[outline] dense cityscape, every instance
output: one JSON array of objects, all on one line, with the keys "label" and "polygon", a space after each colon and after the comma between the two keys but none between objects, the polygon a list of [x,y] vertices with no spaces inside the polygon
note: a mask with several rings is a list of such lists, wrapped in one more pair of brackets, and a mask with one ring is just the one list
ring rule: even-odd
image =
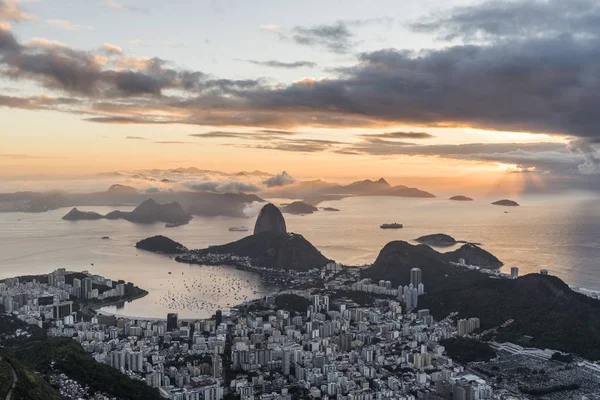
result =
[{"label": "dense cityscape", "polygon": [[[331,262],[325,268],[298,276],[320,278],[323,285],[319,288],[284,290],[215,314],[210,320],[180,320],[176,313],[168,314],[166,320],[147,320],[119,317],[99,313],[80,319],[76,308],[97,301],[125,300],[137,291],[130,285],[85,272],[75,273],[60,269],[41,277],[10,278],[0,284],[0,297],[7,313],[30,325],[44,329],[44,336],[71,338],[99,363],[106,364],[132,379],[157,389],[162,398],[174,400],[219,400],[225,398],[252,400],[310,398],[360,400],[389,399],[458,399],[462,400],[509,399],[527,399],[529,393],[547,399],[562,399],[568,389],[569,398],[594,399],[593,394],[600,390],[600,365],[581,359],[560,362],[560,352],[527,348],[515,344],[490,342],[492,357],[477,347],[491,330],[482,332],[478,317],[458,319],[455,312],[436,322],[428,310],[419,308],[419,297],[425,293],[427,280],[419,268],[412,268],[409,286],[395,288],[387,281],[372,282],[361,278],[359,268],[348,268]],[[64,399],[92,398],[108,400],[110,396],[89,388],[60,371],[50,373],[50,381],[56,385]],[[524,371],[542,371],[534,380]],[[12,336],[28,335],[27,330],[19,329]],[[305,286],[307,281],[298,278],[297,286]]]}]

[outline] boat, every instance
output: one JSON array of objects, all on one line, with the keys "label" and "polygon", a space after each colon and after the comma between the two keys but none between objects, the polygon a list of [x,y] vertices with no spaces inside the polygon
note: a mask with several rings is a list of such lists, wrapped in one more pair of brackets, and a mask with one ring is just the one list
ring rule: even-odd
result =
[{"label": "boat", "polygon": [[103,235],[102,240],[108,240],[111,238],[108,236],[104,236]]},{"label": "boat", "polygon": [[403,228],[403,224],[393,223],[389,224],[384,224],[380,225],[380,228],[383,229],[398,229]]},{"label": "boat", "polygon": [[229,231],[240,232],[247,232],[249,230],[248,227],[244,226],[240,226],[242,227],[231,227],[230,226]]}]

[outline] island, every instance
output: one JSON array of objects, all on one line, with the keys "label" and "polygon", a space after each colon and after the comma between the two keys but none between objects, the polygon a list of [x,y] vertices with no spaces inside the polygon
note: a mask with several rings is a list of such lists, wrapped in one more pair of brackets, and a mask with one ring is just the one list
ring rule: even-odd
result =
[{"label": "island", "polygon": [[414,240],[420,243],[438,247],[447,247],[455,245],[458,243],[452,236],[446,234],[438,233],[439,234],[434,234],[422,236]]},{"label": "island", "polygon": [[89,211],[80,211],[77,207],[71,209],[67,214],[62,217],[63,220],[73,221],[84,220],[95,220],[102,219],[105,217],[97,212]]},{"label": "island", "polygon": [[324,207],[323,209],[324,211],[333,212],[339,212],[340,210],[336,208],[330,207]]},{"label": "island", "polygon": [[395,223],[385,223],[379,226],[382,229],[398,229],[403,228],[403,224]]},{"label": "island", "polygon": [[137,242],[135,246],[136,248],[144,250],[161,254],[180,254],[185,253],[189,251],[185,246],[165,236],[159,235],[150,237]]},{"label": "island", "polygon": [[501,206],[505,206],[512,207],[519,206],[521,205],[516,202],[512,200],[504,199],[502,200],[501,200],[491,203],[493,205]]},{"label": "island", "polygon": [[473,201],[473,198],[468,197],[463,195],[458,195],[450,198],[449,200],[458,201]]},{"label": "island", "polygon": [[285,213],[301,215],[306,214],[311,214],[319,210],[316,207],[301,201],[296,201],[291,203],[290,203],[281,208],[281,212]]},{"label": "island", "polygon": [[105,215],[89,211],[84,212],[74,208],[67,213],[62,219],[70,221],[107,219],[111,220],[122,219],[132,222],[139,223],[143,223],[166,222],[170,227],[174,227],[186,224],[192,219],[192,215],[185,211],[179,202],[160,204],[152,199],[148,199],[142,203],[131,212],[117,211],[113,211]]}]

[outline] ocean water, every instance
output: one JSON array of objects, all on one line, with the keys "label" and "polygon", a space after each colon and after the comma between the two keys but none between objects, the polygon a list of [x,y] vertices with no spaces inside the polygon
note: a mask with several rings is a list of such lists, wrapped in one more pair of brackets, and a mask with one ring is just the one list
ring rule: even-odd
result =
[{"label": "ocean water", "polygon": [[[505,263],[504,271],[518,265],[521,274],[534,273],[544,268],[573,286],[600,290],[600,197],[574,196],[520,198],[521,207],[492,206],[489,199],[471,202],[457,202],[441,199],[410,199],[386,197],[360,197],[326,202],[319,205],[339,208],[340,212],[320,211],[309,216],[285,215],[288,230],[302,234],[326,256],[346,264],[361,265],[372,263],[383,246],[393,240],[411,241],[424,234],[447,233],[459,240],[477,242]],[[130,281],[150,292],[148,296],[123,305],[107,307],[107,311],[122,315],[164,319],[167,312],[178,312],[182,318],[202,318],[213,314],[216,309],[227,307],[247,299],[257,298],[274,289],[263,284],[257,275],[230,267],[193,266],[177,263],[168,257],[137,250],[134,246],[136,242],[148,236],[164,234],[194,249],[237,240],[251,232],[229,232],[228,227],[246,225],[252,230],[255,218],[195,217],[190,224],[175,228],[165,228],[163,224],[141,225],[123,221],[61,221],[68,208],[39,214],[0,213],[0,278],[29,274],[47,273],[61,266],[70,270],[87,270],[114,279]],[[404,223],[404,229],[383,231],[378,225],[392,222]],[[103,213],[113,210],[109,207],[83,207]],[[111,240],[102,240],[102,236],[109,236]]]}]

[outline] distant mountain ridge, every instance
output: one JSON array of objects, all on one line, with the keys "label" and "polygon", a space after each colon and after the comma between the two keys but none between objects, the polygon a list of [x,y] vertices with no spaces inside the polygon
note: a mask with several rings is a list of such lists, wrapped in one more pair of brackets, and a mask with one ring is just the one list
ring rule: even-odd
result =
[{"label": "distant mountain ridge", "polygon": [[[44,212],[64,207],[103,206],[115,207],[137,205],[148,199],[149,194],[141,193],[135,187],[119,184],[114,184],[105,191],[85,193],[43,192],[28,192],[0,193],[0,212]],[[189,214],[204,216],[220,216],[245,217],[244,210],[249,203],[265,201],[254,194],[236,193],[218,193],[207,191],[161,191],[152,194],[152,198],[159,203],[169,203],[178,202]]]},{"label": "distant mountain ridge", "polygon": [[93,212],[82,212],[75,207],[61,219],[72,221],[83,220],[114,219],[124,219],[131,222],[142,223],[164,222],[169,223],[185,223],[190,221],[193,217],[187,212],[186,212],[180,204],[176,202],[160,204],[152,199],[148,199],[142,203],[131,212],[117,211],[113,211],[105,215]]}]

